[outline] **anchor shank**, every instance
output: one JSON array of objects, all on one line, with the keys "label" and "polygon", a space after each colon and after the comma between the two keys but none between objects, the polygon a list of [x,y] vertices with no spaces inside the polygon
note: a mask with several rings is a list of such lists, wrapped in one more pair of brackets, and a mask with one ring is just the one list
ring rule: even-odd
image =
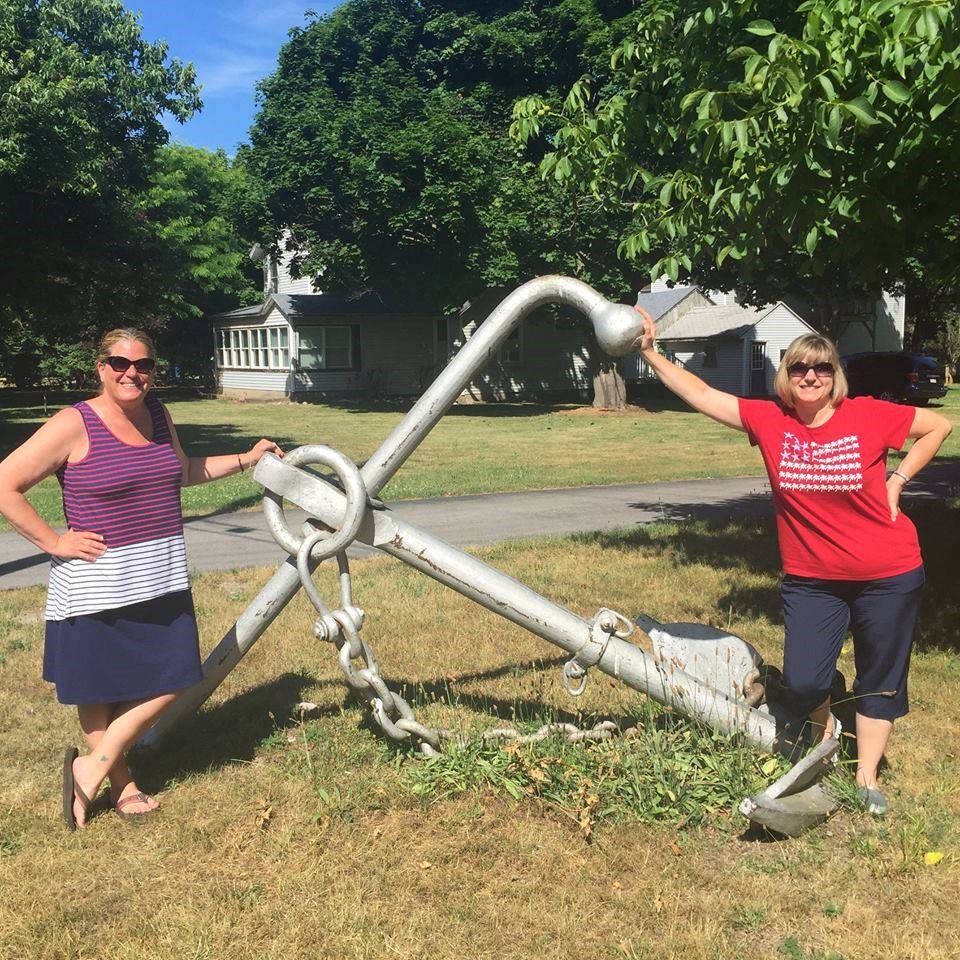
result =
[{"label": "anchor shank", "polygon": [[287,558],[264,587],[252,601],[204,662],[202,679],[164,710],[153,727],[145,733],[138,743],[142,748],[154,745],[180,720],[196,712],[262,635],[300,588],[301,582],[294,559]]}]

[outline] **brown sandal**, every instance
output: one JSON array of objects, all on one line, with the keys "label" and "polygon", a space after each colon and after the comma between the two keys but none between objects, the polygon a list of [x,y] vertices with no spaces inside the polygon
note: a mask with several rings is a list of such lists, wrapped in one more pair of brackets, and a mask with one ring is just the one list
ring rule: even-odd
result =
[{"label": "brown sandal", "polygon": [[70,831],[76,831],[79,827],[73,809],[74,799],[78,799],[85,814],[89,811],[92,802],[75,782],[73,771],[73,764],[79,755],[76,747],[68,747],[65,753],[63,764],[62,793],[62,810],[64,822]]},{"label": "brown sandal", "polygon": [[140,791],[118,800],[114,805],[114,809],[120,818],[129,822],[134,822],[142,820],[157,812],[159,808],[155,808],[147,811],[125,813],[123,808],[132,803],[148,803],[152,798]]}]

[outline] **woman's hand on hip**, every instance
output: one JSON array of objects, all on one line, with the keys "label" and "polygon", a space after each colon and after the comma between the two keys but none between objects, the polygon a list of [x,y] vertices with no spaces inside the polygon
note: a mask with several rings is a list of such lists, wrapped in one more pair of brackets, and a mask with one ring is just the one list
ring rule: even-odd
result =
[{"label": "woman's hand on hip", "polygon": [[91,562],[101,556],[107,549],[103,536],[94,532],[70,529],[64,534],[59,535],[56,543],[51,551],[51,555],[63,559],[80,559]]},{"label": "woman's hand on hip", "polygon": [[256,465],[265,453],[272,453],[279,458],[283,458],[284,454],[281,448],[274,442],[268,439],[263,438],[254,445],[249,452],[243,455],[243,465],[245,469]]},{"label": "woman's hand on hip", "polygon": [[901,493],[905,484],[903,480],[896,474],[891,474],[886,481],[886,489],[888,506],[890,511],[890,518],[892,522],[895,522],[900,513],[899,501]]}]

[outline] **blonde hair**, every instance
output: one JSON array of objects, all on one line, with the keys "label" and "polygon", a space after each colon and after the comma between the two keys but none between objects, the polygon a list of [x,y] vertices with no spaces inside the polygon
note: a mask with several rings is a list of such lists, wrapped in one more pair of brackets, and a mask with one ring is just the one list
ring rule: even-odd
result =
[{"label": "blonde hair", "polygon": [[97,358],[97,363],[104,363],[110,355],[110,351],[115,344],[123,340],[128,340],[140,343],[147,348],[150,356],[155,358],[155,347],[152,338],[144,331],[134,328],[115,328],[104,334],[99,343]]},{"label": "blonde hair", "polygon": [[794,406],[790,386],[789,366],[797,362],[809,363],[830,362],[834,369],[831,393],[831,405],[837,407],[848,394],[848,383],[842,366],[837,348],[833,341],[819,334],[811,333],[796,338],[788,347],[780,363],[774,382],[775,391],[783,403],[790,408]]}]

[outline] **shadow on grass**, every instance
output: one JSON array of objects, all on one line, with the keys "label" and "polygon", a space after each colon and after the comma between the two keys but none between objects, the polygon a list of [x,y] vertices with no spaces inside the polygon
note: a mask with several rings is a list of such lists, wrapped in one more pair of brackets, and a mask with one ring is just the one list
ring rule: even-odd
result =
[{"label": "shadow on grass", "polygon": [[[335,681],[319,681],[309,674],[288,672],[217,705],[203,709],[200,713],[183,721],[159,746],[135,752],[134,759],[147,790],[161,790],[186,776],[221,767],[233,762],[252,760],[263,742],[285,724],[307,689],[332,685]],[[339,712],[339,706],[331,706],[323,711],[323,715]]]},{"label": "shadow on grass", "polygon": [[[279,730],[286,729],[306,690],[333,687],[342,690],[345,704],[361,708],[357,727],[374,736],[384,736],[371,716],[366,698],[338,679],[319,680],[311,674],[289,672],[188,718],[157,747],[135,752],[133,757],[144,789],[159,791],[188,776],[234,763],[252,761],[262,744]],[[584,723],[583,717],[571,711],[558,710],[536,699],[508,699],[456,691],[452,702],[473,713],[488,714],[493,721],[519,722],[549,715],[558,722]],[[449,682],[444,678],[418,683],[404,682],[387,674],[384,679],[390,689],[396,691],[417,710],[426,701],[451,702]],[[458,675],[457,684],[487,681],[521,672],[551,668],[561,669],[566,657],[540,659],[521,664],[511,663],[475,673]],[[310,713],[310,720],[342,714],[342,703],[336,702]]]},{"label": "shadow on grass", "polygon": [[[574,539],[604,549],[633,550],[661,555],[678,567],[701,563],[719,570],[747,569],[779,579],[781,567],[772,517],[750,515],[763,512],[754,501],[759,498],[742,498],[717,506],[664,508],[664,522],[678,525],[672,529],[660,525],[643,526],[627,531],[580,534]],[[916,649],[960,651],[960,593],[956,588],[956,553],[960,539],[960,505],[959,501],[916,498],[905,501],[905,511],[917,528],[926,570],[927,583],[917,631]],[[778,588],[732,586],[716,603],[721,610],[730,607],[751,617],[764,616],[774,623],[783,623]],[[657,504],[635,504],[656,510]],[[744,515],[730,516],[740,510]]]}]

